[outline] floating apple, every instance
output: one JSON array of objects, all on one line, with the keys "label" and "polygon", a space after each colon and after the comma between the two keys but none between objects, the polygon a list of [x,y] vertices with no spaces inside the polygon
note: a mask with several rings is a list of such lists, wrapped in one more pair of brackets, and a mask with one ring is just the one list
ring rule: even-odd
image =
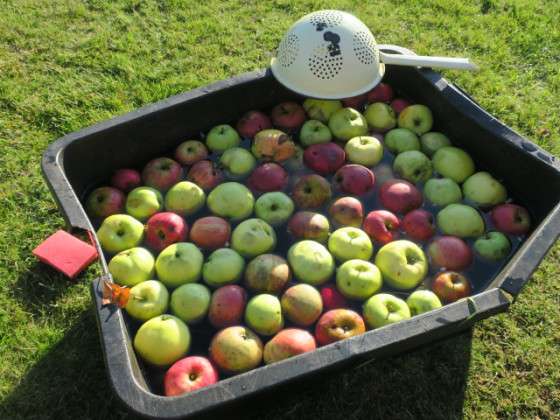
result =
[{"label": "floating apple", "polygon": [[339,225],[346,226],[360,227],[363,219],[363,207],[361,202],[355,198],[351,197],[341,197],[332,203],[329,209],[329,213],[334,221]]},{"label": "floating apple", "polygon": [[167,371],[164,378],[164,385],[165,395],[169,397],[181,395],[207,386],[216,383],[219,379],[217,370],[208,359],[198,356],[190,356],[176,361]]},{"label": "floating apple", "polygon": [[295,184],[292,191],[292,197],[297,207],[304,209],[318,208],[330,200],[332,194],[330,185],[326,179],[319,175],[315,174],[303,175]]},{"label": "floating apple", "polygon": [[298,172],[304,169],[303,155],[304,151],[303,148],[296,144],[295,149],[293,156],[289,159],[283,162],[284,167],[290,171],[294,172]]},{"label": "floating apple", "polygon": [[286,290],[281,299],[281,304],[282,310],[287,319],[300,326],[311,326],[319,317],[323,310],[323,303],[320,293],[312,285],[301,283],[291,287]]},{"label": "floating apple", "polygon": [[251,150],[254,155],[259,159],[277,162],[283,162],[291,158],[295,153],[295,145],[291,138],[285,132],[275,129],[267,129],[259,132],[255,135]]},{"label": "floating apple", "polygon": [[265,293],[276,294],[280,293],[291,279],[291,270],[286,260],[279,256],[271,254],[261,254],[250,261],[245,272],[245,285],[252,291],[258,293]]},{"label": "floating apple", "polygon": [[465,180],[462,187],[465,198],[479,206],[485,208],[491,207],[504,202],[507,198],[507,192],[504,186],[494,178],[487,172],[477,172]]},{"label": "floating apple", "polygon": [[379,83],[379,84],[372,89],[372,90],[367,93],[367,102],[372,103],[379,102],[390,103],[393,98],[394,94],[393,90],[391,86],[385,83]]},{"label": "floating apple", "polygon": [[363,312],[364,318],[369,328],[374,329],[410,318],[411,316],[410,310],[405,301],[390,294],[384,293],[380,293],[369,298],[363,305]]},{"label": "floating apple", "polygon": [[202,188],[190,181],[182,181],[171,187],[165,196],[165,206],[166,210],[185,216],[191,215],[199,211],[205,205],[206,196]]},{"label": "floating apple", "polygon": [[312,351],[316,349],[316,345],[314,337],[308,332],[304,330],[295,328],[289,328],[278,332],[272,339],[268,341],[264,347],[264,360],[265,364],[270,364],[307,352]]},{"label": "floating apple", "polygon": [[421,152],[413,150],[400,153],[395,159],[393,165],[393,170],[396,175],[409,181],[414,183],[425,182],[431,177],[433,171],[432,168],[432,164],[429,158]]},{"label": "floating apple", "polygon": [[295,276],[299,281],[313,285],[319,285],[327,281],[332,275],[335,269],[334,261],[332,256],[323,245],[315,241],[309,240],[303,240],[292,245],[288,251],[288,261],[293,271]]},{"label": "floating apple", "polygon": [[399,114],[407,107],[411,105],[411,104],[408,100],[401,98],[396,98],[391,101],[390,105],[395,112],[395,113]]},{"label": "floating apple", "polygon": [[389,180],[382,184],[379,192],[379,196],[382,206],[395,213],[406,213],[409,211],[419,207],[422,205],[422,194],[415,186],[408,181],[393,179],[394,180]]},{"label": "floating apple", "polygon": [[264,194],[255,201],[255,212],[258,218],[263,220],[273,226],[276,226],[282,224],[288,220],[294,211],[295,206],[291,198],[283,192],[269,192]]},{"label": "floating apple", "polygon": [[126,201],[126,212],[135,218],[141,221],[148,219],[149,217],[163,209],[163,197],[159,191],[150,187],[137,187],[128,194]]},{"label": "floating apple", "polygon": [[200,277],[203,260],[203,255],[195,245],[191,243],[182,242],[170,245],[159,254],[156,260],[155,266],[157,275],[160,281],[169,287],[177,287],[186,283],[196,282]]},{"label": "floating apple", "polygon": [[406,301],[409,308],[412,316],[420,315],[420,314],[442,307],[441,301],[435,293],[429,290],[417,290],[410,294]]},{"label": "floating apple", "polygon": [[362,109],[367,100],[367,94],[363,94],[355,96],[343,99],[342,98],[342,103],[344,107],[351,108],[358,110]]},{"label": "floating apple", "polygon": [[239,135],[234,128],[227,124],[222,124],[212,128],[208,133],[206,137],[206,144],[209,149],[214,152],[221,153],[230,148],[238,146],[241,140]]},{"label": "floating apple", "polygon": [[317,341],[319,345],[325,345],[362,334],[365,332],[365,326],[364,321],[358,313],[348,309],[335,309],[324,313],[316,324],[315,335]]},{"label": "floating apple", "polygon": [[225,219],[214,216],[207,216],[196,220],[193,225],[191,230],[190,237],[191,241],[195,243],[200,248],[212,250],[224,247],[229,241],[231,233],[231,228],[229,223]]},{"label": "floating apple", "polygon": [[162,212],[152,215],[147,221],[145,229],[146,240],[146,244],[154,250],[159,252],[172,243],[183,242],[186,240],[188,233],[188,225],[182,217],[172,212]]},{"label": "floating apple", "polygon": [[126,286],[133,286],[139,283],[147,280],[153,277],[154,271],[154,258],[150,252],[146,249],[141,247],[134,247],[120,252],[113,257],[109,262],[108,267],[110,273],[116,283]]},{"label": "floating apple", "polygon": [[435,233],[436,229],[434,217],[430,212],[420,209],[415,209],[405,215],[402,225],[404,230],[409,237],[417,241],[425,241],[431,238]]},{"label": "floating apple", "polygon": [[107,253],[115,253],[138,246],[142,241],[144,233],[144,225],[133,217],[128,215],[116,214],[105,218],[101,226],[97,232],[97,236],[101,246]]},{"label": "floating apple", "polygon": [[267,223],[260,219],[253,218],[241,222],[233,231],[231,244],[232,248],[245,257],[251,258],[261,254],[267,253],[273,250],[276,245],[276,235],[274,229]]},{"label": "floating apple", "polygon": [[470,295],[472,289],[470,283],[466,277],[458,272],[448,271],[439,274],[435,279],[432,285],[432,289],[437,296],[443,301],[447,303],[450,303]]},{"label": "floating apple", "polygon": [[187,140],[179,145],[175,150],[174,156],[177,161],[183,165],[192,165],[199,161],[207,159],[208,155],[208,151],[206,147],[202,142],[195,140]]},{"label": "floating apple", "polygon": [[165,191],[180,180],[182,172],[180,164],[172,159],[166,157],[162,157],[151,160],[144,168],[142,172],[142,179],[145,185],[161,191]]},{"label": "floating apple", "polygon": [[421,135],[430,131],[433,125],[433,116],[431,111],[426,105],[414,104],[416,105],[411,105],[402,110],[398,118],[398,126],[402,128],[407,128],[419,135]]},{"label": "floating apple", "polygon": [[383,156],[383,145],[376,137],[370,136],[359,136],[351,139],[346,143],[344,150],[349,161],[353,163],[360,164],[369,167],[377,165],[381,160]]},{"label": "floating apple", "polygon": [[514,204],[503,204],[494,208],[491,213],[492,222],[497,230],[501,232],[513,235],[522,235],[527,233],[531,226],[531,222],[529,213],[524,207]]},{"label": "floating apple", "polygon": [[352,108],[342,108],[331,115],[328,125],[334,137],[343,141],[346,141],[354,137],[359,136],[366,135],[368,130],[368,124],[365,117],[358,111]]},{"label": "floating apple", "polygon": [[380,102],[372,103],[366,108],[364,115],[369,126],[374,132],[384,133],[395,127],[397,122],[397,116],[394,110],[387,104]]},{"label": "floating apple", "polygon": [[316,120],[307,120],[303,125],[300,131],[299,138],[302,145],[306,147],[316,144],[329,143],[332,139],[332,135],[329,128],[323,122]]},{"label": "floating apple", "polygon": [[259,166],[251,173],[247,183],[250,188],[259,192],[279,191],[285,188],[288,182],[288,173],[279,165],[277,163],[269,162]]},{"label": "floating apple", "polygon": [[404,128],[394,128],[386,133],[384,140],[386,146],[388,150],[397,155],[403,152],[410,151],[420,151],[420,142],[417,135],[412,131],[408,129]]},{"label": "floating apple", "polygon": [[272,124],[269,117],[265,114],[259,111],[252,110],[244,114],[238,122],[236,127],[238,132],[242,137],[251,139],[260,131],[267,129],[272,128]]},{"label": "floating apple", "polygon": [[163,283],[155,280],[148,280],[138,283],[130,289],[129,297],[125,307],[128,314],[134,318],[142,321],[146,321],[152,318],[160,315],[167,311],[169,298],[169,294],[167,289]]},{"label": "floating apple", "polygon": [[398,230],[400,226],[400,221],[397,216],[390,212],[385,210],[375,210],[370,212],[369,212],[364,221],[363,225],[363,229],[375,242],[379,242],[381,244],[385,244],[394,240],[399,236]]},{"label": "floating apple", "polygon": [[373,172],[364,166],[356,164],[348,164],[341,167],[335,174],[333,180],[335,186],[340,190],[347,193],[357,195],[363,195],[373,188],[375,181],[375,176]]},{"label": "floating apple", "polygon": [[465,269],[472,263],[473,259],[472,251],[471,250],[467,243],[460,238],[453,236],[441,236],[433,240],[427,251],[431,259],[431,263],[434,267],[460,271]]},{"label": "floating apple", "polygon": [[440,148],[451,146],[451,142],[447,136],[442,133],[438,132],[429,132],[424,134],[420,137],[421,149],[427,156],[432,157]]},{"label": "floating apple", "polygon": [[311,146],[306,149],[303,156],[305,164],[314,171],[322,175],[325,175],[336,172],[345,162],[345,153],[343,148],[334,143],[326,143],[324,144],[316,144]]},{"label": "floating apple", "polygon": [[124,168],[116,171],[111,178],[110,182],[112,186],[124,192],[128,192],[137,187],[141,186],[142,181],[141,176],[139,172],[133,169]]},{"label": "floating apple", "polygon": [[457,236],[460,237],[477,237],[482,235],[485,230],[485,224],[483,219],[478,211],[471,207],[463,204],[450,204],[439,211],[436,217],[438,227],[444,234]]},{"label": "floating apple", "polygon": [[205,283],[212,287],[218,287],[239,281],[243,273],[245,266],[245,261],[235,250],[228,248],[221,248],[212,252],[208,257],[202,268],[202,276]]},{"label": "floating apple", "polygon": [[299,211],[290,220],[288,224],[288,231],[297,239],[309,239],[321,242],[325,242],[329,235],[330,227],[328,219],[322,214],[309,211]]},{"label": "floating apple", "polygon": [[208,160],[202,160],[195,163],[190,169],[187,174],[187,179],[197,185],[204,190],[208,191],[221,183],[224,178],[222,171],[216,167],[214,163]]},{"label": "floating apple", "polygon": [[492,231],[480,237],[474,242],[474,250],[483,258],[490,261],[497,261],[507,257],[511,250],[511,244],[507,236],[500,232]]},{"label": "floating apple", "polygon": [[382,278],[380,270],[373,264],[368,261],[357,259],[345,261],[338,269],[336,276],[336,282],[338,290],[346,297],[350,299],[364,300],[378,292],[382,285]]},{"label": "floating apple", "polygon": [[424,195],[428,201],[437,206],[447,206],[448,204],[459,203],[463,200],[461,189],[456,182],[449,178],[432,178],[427,181],[424,186]]},{"label": "floating apple", "polygon": [[371,258],[373,251],[373,246],[369,237],[363,230],[353,227],[344,227],[337,230],[329,237],[328,244],[328,248],[332,255],[338,260],[342,262],[353,259],[359,259],[368,260]]},{"label": "floating apple", "polygon": [[232,326],[219,331],[213,338],[210,345],[209,352],[212,361],[223,371],[227,373],[240,373],[248,371],[258,366],[262,360],[263,345],[259,337],[252,331],[248,328],[241,326]]},{"label": "floating apple", "polygon": [[374,173],[377,184],[382,185],[387,181],[396,178],[392,170],[392,165],[388,163],[379,163],[374,169]]},{"label": "floating apple", "polygon": [[328,310],[345,308],[348,306],[348,302],[345,297],[341,294],[335,286],[329,285],[321,288],[320,291],[321,297],[323,301],[323,305],[324,309],[328,311]]},{"label": "floating apple", "polygon": [[101,187],[92,191],[89,195],[86,202],[86,211],[91,217],[102,218],[122,212],[125,202],[125,196],[119,189],[111,187]]},{"label": "floating apple", "polygon": [[239,178],[248,175],[256,167],[256,160],[252,153],[245,149],[240,147],[235,147],[225,151],[220,158],[220,162],[227,172],[228,175],[232,178]]},{"label": "floating apple", "polygon": [[237,285],[228,285],[219,288],[213,292],[210,303],[208,313],[208,320],[212,326],[218,329],[233,326],[241,323],[245,310],[247,299],[247,295],[244,289]]},{"label": "floating apple", "polygon": [[422,282],[428,271],[428,263],[425,255],[421,248],[413,242],[406,240],[397,240],[384,245],[378,252],[375,259],[375,265],[380,269],[384,281],[390,286],[400,290],[412,289]]},{"label": "floating apple", "polygon": [[249,300],[245,312],[245,321],[249,327],[261,335],[267,336],[274,335],[283,328],[284,324],[281,304],[279,300],[276,296],[269,294],[258,294]]},{"label": "floating apple", "polygon": [[287,131],[295,130],[303,124],[306,118],[305,110],[302,106],[294,102],[284,102],[277,105],[271,110],[271,119],[274,126]]},{"label": "floating apple", "polygon": [[475,172],[475,165],[470,155],[463,150],[452,146],[448,146],[440,148],[436,151],[432,158],[434,170],[444,177],[450,178],[460,184]]},{"label": "floating apple", "polygon": [[170,307],[173,314],[188,324],[193,324],[198,322],[204,318],[208,312],[210,304],[211,296],[210,291],[204,285],[197,283],[188,283],[177,288],[171,293]]},{"label": "floating apple", "polygon": [[134,338],[133,344],[137,354],[150,364],[157,366],[168,366],[185,355],[189,350],[191,339],[190,332],[186,324],[178,318],[167,314],[163,314],[150,319],[140,326]]},{"label": "floating apple", "polygon": [[234,182],[227,182],[219,185],[209,193],[207,203],[208,207],[213,214],[223,217],[232,221],[237,221],[242,220],[250,216],[253,211],[254,201],[253,195],[249,189],[240,183]]},{"label": "floating apple", "polygon": [[303,102],[303,107],[307,113],[310,119],[319,121],[324,123],[328,122],[333,113],[337,111],[343,107],[341,102],[337,100],[326,100],[318,99],[308,98]]}]

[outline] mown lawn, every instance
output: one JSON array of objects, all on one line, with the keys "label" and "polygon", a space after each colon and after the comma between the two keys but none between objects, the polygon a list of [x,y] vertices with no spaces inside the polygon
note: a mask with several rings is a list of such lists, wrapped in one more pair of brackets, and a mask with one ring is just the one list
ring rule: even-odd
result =
[{"label": "mown lawn", "polygon": [[[87,286],[97,271],[94,266],[75,284],[36,263],[30,251],[46,236],[64,224],[39,171],[40,154],[58,136],[192,88],[266,66],[284,31],[300,16],[317,8],[339,8],[358,14],[373,30],[379,42],[404,45],[420,53],[467,55],[482,67],[479,73],[446,72],[447,77],[464,88],[495,116],[560,158],[560,3],[556,0],[424,0],[330,1],[207,1],[73,0],[1,0],[0,11],[0,418],[126,418],[108,387]],[[388,418],[547,419],[560,418],[560,247],[557,243],[509,313],[479,323],[473,331],[415,352],[372,364],[320,381],[304,392],[282,396],[264,406],[246,406],[243,418]]]}]

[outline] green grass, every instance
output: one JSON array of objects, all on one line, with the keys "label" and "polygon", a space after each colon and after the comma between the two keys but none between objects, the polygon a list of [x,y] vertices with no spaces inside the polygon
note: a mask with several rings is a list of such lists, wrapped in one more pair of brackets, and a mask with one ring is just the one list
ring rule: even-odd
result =
[{"label": "green grass", "polygon": [[[125,418],[107,383],[87,286],[98,271],[94,266],[75,284],[36,263],[30,251],[46,236],[64,224],[39,171],[40,156],[48,144],[61,135],[186,90],[267,65],[284,31],[295,19],[312,10],[329,7],[353,11],[371,27],[379,42],[404,45],[419,53],[469,56],[482,67],[479,73],[445,72],[446,76],[473,95],[490,112],[555,155],[560,157],[560,70],[560,3],[555,0],[426,0],[331,1],[230,1],[206,0],[200,5],[193,1],[80,1],[2,0],[0,4],[0,259],[0,418]],[[306,391],[280,398],[265,406],[244,408],[245,418],[390,418],[545,419],[560,417],[560,247],[557,243],[509,313],[479,323],[471,332],[402,356],[378,362],[317,382]]]}]

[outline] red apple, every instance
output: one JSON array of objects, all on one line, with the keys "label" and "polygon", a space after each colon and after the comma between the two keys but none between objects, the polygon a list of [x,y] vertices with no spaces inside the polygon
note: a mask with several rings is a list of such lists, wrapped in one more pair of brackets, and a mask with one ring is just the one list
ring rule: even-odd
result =
[{"label": "red apple", "polygon": [[140,186],[142,182],[140,173],[133,169],[128,169],[126,168],[117,170],[113,175],[110,182],[112,186],[124,192],[128,192],[135,188]]},{"label": "red apple", "polygon": [[190,392],[203,387],[216,383],[219,379],[217,370],[209,360],[203,357],[197,356],[190,356],[179,360],[172,365],[167,371],[164,378],[164,387],[166,396],[175,396]]},{"label": "red apple", "polygon": [[427,211],[420,209],[415,209],[405,215],[402,222],[404,230],[409,237],[418,241],[425,241],[431,238],[435,234],[436,228],[433,214]]},{"label": "red apple", "polygon": [[354,197],[342,197],[338,199],[330,206],[329,213],[333,220],[340,225],[349,226],[360,227],[364,216],[362,203]]},{"label": "red apple", "polygon": [[324,309],[328,311],[333,309],[337,309],[344,308],[348,306],[348,302],[345,297],[341,294],[335,286],[329,285],[330,286],[325,286],[320,289],[320,293],[323,301],[323,305]]},{"label": "red apple", "polygon": [[379,192],[379,196],[382,206],[395,213],[406,213],[421,206],[423,200],[421,192],[412,184],[408,181],[396,179],[391,179],[383,183]]},{"label": "red apple", "polygon": [[428,247],[427,252],[431,260],[431,264],[436,267],[443,268],[450,270],[456,270],[460,271],[466,268],[472,263],[473,257],[472,250],[466,242],[460,238],[453,236],[440,236],[433,240]]},{"label": "red apple", "polygon": [[334,309],[323,314],[316,324],[315,335],[317,341],[319,345],[325,345],[364,333],[366,329],[362,317],[357,313],[348,309]]},{"label": "red apple", "polygon": [[244,138],[248,138],[253,139],[254,136],[260,131],[271,128],[272,124],[269,117],[260,111],[253,110],[245,113],[238,122],[236,127],[239,134]]},{"label": "red apple", "polygon": [[214,216],[208,216],[197,219],[192,226],[190,236],[191,241],[201,248],[211,250],[217,249],[226,246],[230,239],[231,229],[229,222],[220,217]]},{"label": "red apple", "polygon": [[472,290],[469,280],[463,275],[453,271],[447,271],[439,274],[433,282],[432,287],[433,292],[444,302],[449,303],[468,296],[470,295]]},{"label": "red apple", "polygon": [[91,192],[87,198],[86,207],[86,211],[91,217],[98,218],[104,218],[108,216],[122,212],[123,210],[126,198],[121,190],[111,187],[99,187]]},{"label": "red apple", "polygon": [[361,94],[363,95],[358,95],[356,96],[343,99],[342,100],[344,107],[349,107],[358,110],[362,109],[363,106],[367,100],[367,94]]},{"label": "red apple", "polygon": [[364,166],[357,164],[348,164],[341,167],[335,174],[333,180],[336,187],[340,190],[347,193],[357,195],[363,195],[373,188],[375,181],[374,173],[369,169]]},{"label": "red apple", "polygon": [[307,166],[314,171],[320,174],[325,175],[336,172],[345,163],[345,153],[343,148],[334,143],[330,142],[331,143],[325,143],[312,145],[307,148],[304,153],[304,161]]},{"label": "red apple", "polygon": [[315,240],[319,242],[324,242],[328,238],[330,227],[328,219],[322,214],[309,211],[300,211],[293,215],[288,224],[288,231],[297,239],[306,239]]},{"label": "red apple", "polygon": [[152,187],[161,191],[165,191],[181,180],[182,169],[180,164],[174,160],[166,157],[162,157],[151,160],[144,168],[142,172],[142,178],[145,185]]},{"label": "red apple", "polygon": [[271,119],[274,126],[287,131],[292,131],[298,129],[304,122],[306,118],[306,114],[304,108],[300,105],[294,102],[284,102],[274,107],[271,112]]},{"label": "red apple", "polygon": [[200,141],[194,140],[189,140],[180,144],[176,149],[174,155],[175,159],[180,163],[184,165],[192,165],[199,161],[207,159],[208,155],[208,150],[204,143]]},{"label": "red apple", "polygon": [[315,350],[316,348],[315,338],[308,332],[302,329],[294,328],[289,328],[280,331],[269,341],[266,344],[264,348],[264,362],[268,364],[280,361],[296,355]]},{"label": "red apple", "polygon": [[329,182],[321,176],[316,174],[302,176],[294,186],[292,193],[292,197],[295,203],[299,208],[308,209],[321,207],[324,204],[331,198],[332,194]]},{"label": "red apple", "polygon": [[391,106],[396,113],[399,114],[402,110],[411,105],[411,102],[401,98],[396,98],[391,101]]},{"label": "red apple", "polygon": [[524,207],[514,204],[503,204],[494,208],[491,213],[491,219],[497,230],[507,234],[516,235],[521,235],[525,234],[529,231],[531,224],[530,216],[528,212]]},{"label": "red apple", "polygon": [[222,328],[236,325],[241,323],[242,321],[247,301],[247,295],[245,291],[242,287],[235,285],[226,285],[215,290],[212,295],[208,313],[208,319],[211,325],[217,328]]},{"label": "red apple", "polygon": [[376,210],[368,213],[363,224],[363,229],[375,242],[379,242],[381,244],[385,244],[399,238],[398,230],[400,226],[400,221],[397,216],[390,212],[385,210]]},{"label": "red apple", "polygon": [[145,229],[146,233],[145,240],[149,247],[157,251],[161,251],[169,245],[179,242],[183,242],[186,240],[188,233],[188,225],[182,217],[172,212],[161,212],[155,214],[148,219]]},{"label": "red apple", "polygon": [[221,183],[224,177],[222,171],[216,167],[214,163],[208,160],[201,160],[193,165],[188,172],[187,177],[188,180],[196,184],[204,190],[209,190]]},{"label": "red apple", "polygon": [[377,86],[367,93],[367,101],[370,103],[381,102],[390,103],[394,95],[392,87],[390,85],[383,83],[379,83]]},{"label": "red apple", "polygon": [[280,191],[286,187],[288,180],[288,174],[284,168],[277,163],[269,162],[256,167],[248,178],[247,185],[252,189],[261,192]]}]

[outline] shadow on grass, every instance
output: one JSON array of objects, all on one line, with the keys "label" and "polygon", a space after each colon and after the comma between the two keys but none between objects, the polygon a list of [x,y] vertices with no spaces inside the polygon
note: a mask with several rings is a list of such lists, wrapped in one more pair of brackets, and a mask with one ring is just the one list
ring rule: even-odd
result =
[{"label": "shadow on grass", "polygon": [[[420,418],[441,419],[462,418],[463,402],[471,350],[471,330],[450,339],[395,357],[377,361],[352,369],[307,380],[243,402],[220,413],[213,413],[207,418],[277,419],[298,418],[333,419],[416,419]],[[128,418],[127,414],[113,395],[107,380],[94,315],[88,310],[59,343],[30,370],[21,383],[0,405],[0,418],[104,418]]]}]

